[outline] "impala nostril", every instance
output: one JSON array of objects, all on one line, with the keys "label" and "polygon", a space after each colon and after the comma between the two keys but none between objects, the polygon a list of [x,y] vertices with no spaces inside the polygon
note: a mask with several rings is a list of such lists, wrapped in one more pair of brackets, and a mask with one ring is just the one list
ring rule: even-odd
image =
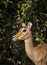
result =
[{"label": "impala nostril", "polygon": [[14,38],[15,38],[15,36],[11,37]]},{"label": "impala nostril", "polygon": [[13,38],[15,38],[14,36]]}]

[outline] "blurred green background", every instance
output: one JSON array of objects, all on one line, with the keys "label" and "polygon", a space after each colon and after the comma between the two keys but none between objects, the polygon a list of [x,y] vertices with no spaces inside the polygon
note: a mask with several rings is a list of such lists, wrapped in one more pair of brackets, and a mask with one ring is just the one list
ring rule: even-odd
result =
[{"label": "blurred green background", "polygon": [[12,65],[34,65],[34,64],[27,56],[25,52],[24,45],[24,41],[18,41],[16,42],[12,41],[12,36],[20,29],[21,25],[20,21],[22,20],[27,24],[29,21],[32,22],[32,28],[31,29],[33,37],[33,43],[34,41],[33,45],[36,46],[43,43],[44,41],[46,44],[47,40],[47,0],[0,0],[0,65],[9,65],[7,64]]}]

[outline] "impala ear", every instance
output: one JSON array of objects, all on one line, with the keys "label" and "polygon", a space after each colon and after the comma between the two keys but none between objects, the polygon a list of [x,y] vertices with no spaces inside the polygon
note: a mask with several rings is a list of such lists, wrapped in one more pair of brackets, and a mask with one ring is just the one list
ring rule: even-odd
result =
[{"label": "impala ear", "polygon": [[28,22],[28,28],[30,29],[32,27],[32,23],[30,22]]},{"label": "impala ear", "polygon": [[21,26],[26,27],[26,24],[24,23],[21,24],[23,25]]}]

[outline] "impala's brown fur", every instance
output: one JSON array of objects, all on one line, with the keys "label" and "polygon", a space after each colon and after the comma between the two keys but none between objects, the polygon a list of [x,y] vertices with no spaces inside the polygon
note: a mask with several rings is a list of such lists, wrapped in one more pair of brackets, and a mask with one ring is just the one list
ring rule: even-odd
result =
[{"label": "impala's brown fur", "polygon": [[45,43],[39,46],[35,47],[33,45],[31,32],[29,28],[29,26],[27,26],[23,23],[22,22],[22,27],[17,34],[14,35],[13,38],[14,41],[18,39],[19,40],[24,40],[25,42],[25,50],[27,55],[35,64],[36,65],[47,65],[47,44],[45,44]]}]

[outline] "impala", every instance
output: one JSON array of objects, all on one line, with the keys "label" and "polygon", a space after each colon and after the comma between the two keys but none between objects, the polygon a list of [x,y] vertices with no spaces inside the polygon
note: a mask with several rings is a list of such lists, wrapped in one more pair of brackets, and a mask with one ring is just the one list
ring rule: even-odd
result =
[{"label": "impala", "polygon": [[47,44],[43,43],[42,44],[42,45],[34,47],[33,45],[32,36],[30,29],[32,25],[29,21],[27,26],[25,23],[22,23],[22,26],[18,32],[18,33],[13,36],[13,40],[15,41],[18,40],[24,40],[25,42],[25,50],[28,57],[33,61],[35,65],[47,65]]}]

